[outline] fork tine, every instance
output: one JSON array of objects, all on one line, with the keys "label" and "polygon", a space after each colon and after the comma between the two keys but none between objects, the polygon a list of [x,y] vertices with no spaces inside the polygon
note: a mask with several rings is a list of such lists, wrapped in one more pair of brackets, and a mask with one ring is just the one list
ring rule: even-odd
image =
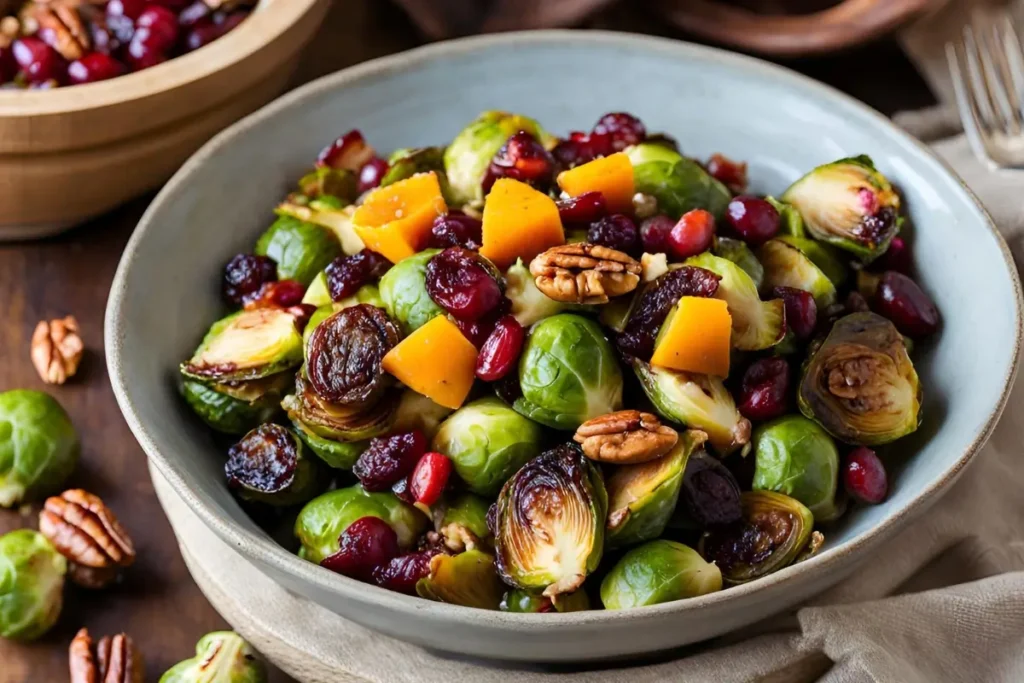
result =
[{"label": "fork tine", "polygon": [[969,24],[963,28],[963,40],[967,81],[971,91],[973,101],[986,134],[990,134],[994,130],[1002,127],[997,120],[992,96],[980,62],[981,60],[979,53],[981,49],[975,36],[974,26]]},{"label": "fork tine", "polygon": [[980,159],[985,160],[991,167],[997,167],[996,163],[989,153],[985,140],[983,129],[969,86],[964,75],[965,69],[961,61],[960,51],[966,52],[965,46],[961,45],[959,50],[957,44],[951,42],[946,45],[947,58],[953,82],[956,100],[964,130],[970,144],[976,156]]},{"label": "fork tine", "polygon": [[1005,61],[1009,78],[1010,91],[1013,101],[1013,107],[1017,124],[1024,129],[1024,54],[1018,33],[1009,14],[1004,14],[996,24],[997,30],[1000,34],[1001,54]]},{"label": "fork tine", "polygon": [[1002,43],[999,26],[996,21],[985,20],[983,24],[976,24],[976,36],[981,73],[986,85],[993,104],[994,121],[998,121],[1000,130],[1007,135],[1014,135],[1020,133],[1020,127],[1017,122],[1015,114],[1016,107],[1012,100],[1013,86],[1006,63],[1007,54]]}]

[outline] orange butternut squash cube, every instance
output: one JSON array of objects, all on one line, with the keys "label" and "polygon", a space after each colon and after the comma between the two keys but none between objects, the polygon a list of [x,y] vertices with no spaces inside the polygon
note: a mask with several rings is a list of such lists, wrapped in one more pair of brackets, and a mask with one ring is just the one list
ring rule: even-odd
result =
[{"label": "orange butternut squash cube", "polygon": [[627,155],[621,151],[605,157],[596,159],[559,174],[557,180],[559,187],[568,194],[574,197],[585,193],[597,191],[603,194],[610,211],[615,212],[632,212],[632,198],[635,192],[633,167]]},{"label": "orange butternut squash cube", "polygon": [[353,214],[352,225],[355,231],[366,247],[381,254],[394,263],[408,257],[425,248],[428,240],[432,223],[437,216],[446,213],[447,209],[438,179],[434,172],[419,174],[371,192]]},{"label": "orange butternut squash cube", "polygon": [[382,362],[382,367],[406,386],[445,407],[455,409],[460,407],[469,393],[474,382],[477,350],[447,317],[439,315],[417,329],[386,354]]},{"label": "orange butternut squash cube", "polygon": [[565,237],[557,206],[550,197],[519,181],[502,177],[496,181],[487,196],[482,219],[482,243],[480,254],[489,259],[502,269],[511,265],[520,257],[526,264],[537,255],[552,247],[565,244]]},{"label": "orange butternut squash cube", "polygon": [[730,360],[732,321],[726,302],[719,299],[685,296],[680,300],[671,317],[666,323],[667,329],[660,333],[658,343],[651,361],[652,365],[683,371],[724,377],[728,376]]}]

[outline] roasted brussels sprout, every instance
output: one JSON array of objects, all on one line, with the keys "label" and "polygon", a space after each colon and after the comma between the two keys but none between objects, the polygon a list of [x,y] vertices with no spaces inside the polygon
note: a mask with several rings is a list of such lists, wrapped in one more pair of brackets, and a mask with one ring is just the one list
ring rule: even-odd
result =
[{"label": "roasted brussels sprout", "polygon": [[801,238],[806,237],[806,232],[802,218],[796,208],[789,204],[781,201],[773,197],[769,196],[765,198],[776,210],[780,216],[780,225],[779,234],[792,236]]},{"label": "roasted brussels sprout", "polygon": [[456,472],[472,492],[487,496],[495,496],[508,478],[528,461],[540,453],[541,429],[537,424],[524,417],[495,397],[488,397],[470,403],[457,410],[443,422],[433,441],[433,450],[445,454],[452,460]]},{"label": "roasted brussels sprout", "polygon": [[667,454],[651,462],[616,467],[607,480],[606,485],[609,502],[606,535],[606,547],[612,548],[635,544],[656,538],[662,534],[676,506],[686,464],[691,453],[702,445],[707,437],[705,433],[697,430],[689,430],[680,435],[675,447]]},{"label": "roasted brussels sprout", "polygon": [[661,539],[651,541],[632,549],[623,556],[603,579],[600,589],[601,600],[605,608],[612,610],[639,607],[695,597],[718,591],[722,589],[722,573],[714,563],[705,561],[697,551],[683,544],[670,540]]},{"label": "roasted brussels sprout", "polygon": [[236,490],[243,499],[279,506],[288,506],[308,501],[323,488],[321,469],[318,460],[309,458],[298,435],[284,427],[268,422],[251,431],[230,448],[225,470],[229,487]]},{"label": "roasted brussels sprout", "polygon": [[376,493],[367,492],[359,485],[330,491],[315,498],[304,506],[296,519],[294,531],[301,544],[300,557],[318,563],[339,550],[339,536],[355,520],[368,516],[377,517],[389,523],[396,532],[400,546],[404,549],[410,549],[425,528],[428,520],[419,510],[399,500],[392,492]]},{"label": "roasted brussels sprout", "polygon": [[320,166],[315,168],[300,179],[298,185],[299,194],[296,199],[309,201],[330,198],[336,200],[340,203],[351,204],[357,197],[358,180],[355,173],[349,169]]},{"label": "roasted brussels sprout", "polygon": [[590,609],[590,603],[586,592],[581,589],[569,594],[557,595],[551,598],[520,589],[509,589],[503,596],[500,606],[501,611],[517,613],[534,613],[586,611]]},{"label": "roasted brussels sprout", "polygon": [[511,304],[511,312],[520,324],[524,327],[528,327],[541,320],[565,311],[569,308],[566,304],[554,300],[542,293],[536,286],[534,278],[520,258],[506,271],[505,278],[507,287],[505,293]]},{"label": "roasted brussels sprout", "polygon": [[393,430],[398,433],[419,430],[429,439],[433,439],[443,423],[453,411],[452,409],[438,404],[429,398],[411,390],[404,390],[399,400]]},{"label": "roasted brussels sprout", "polygon": [[766,242],[758,249],[758,257],[764,268],[765,274],[763,288],[767,292],[778,286],[790,287],[809,292],[814,298],[819,310],[823,310],[835,303],[837,296],[835,284],[802,250],[791,244],[791,240],[776,238]]},{"label": "roasted brussels sprout", "polygon": [[725,455],[749,443],[751,429],[750,422],[740,414],[731,395],[719,378],[670,370],[653,366],[638,359],[632,359],[633,368],[646,394],[662,417],[686,426],[706,432],[712,445],[719,454]]},{"label": "roasted brussels sprout", "polygon": [[211,386],[195,380],[184,380],[181,392],[190,407],[211,429],[228,434],[243,434],[261,423],[269,421],[278,412],[282,395],[289,389],[293,381],[291,373],[283,372],[257,380]]},{"label": "roasted brussels sprout", "polygon": [[295,431],[306,446],[329,467],[336,469],[351,470],[359,456],[369,445],[369,440],[351,441],[339,441],[321,436],[299,421],[292,421]]},{"label": "roasted brussels sprout", "polygon": [[755,490],[777,491],[796,499],[808,507],[818,523],[833,520],[841,510],[836,504],[839,464],[838,451],[831,437],[813,421],[799,415],[787,415],[762,425],[754,432],[753,441],[756,466],[753,484]]},{"label": "roasted brussels sprout", "polygon": [[513,404],[515,410],[530,419],[555,429],[574,430],[585,421],[621,408],[623,381],[616,354],[597,323],[580,315],[560,314],[540,321],[530,331],[520,360],[519,377],[522,394]]},{"label": "roasted brussels sprout", "polygon": [[271,257],[278,265],[278,276],[281,280],[292,279],[306,285],[335,258],[342,253],[341,243],[334,232],[321,226],[285,215],[278,218],[274,223],[258,240],[255,249],[257,255]]},{"label": "roasted brussels sprout", "polygon": [[734,584],[744,583],[772,573],[793,563],[810,540],[814,518],[812,513],[800,502],[783,494],[766,491],[751,491],[742,493],[743,519],[736,523],[711,529],[702,537],[699,547],[702,557],[720,567],[725,583]]},{"label": "roasted brussels sprout", "polygon": [[351,409],[331,403],[320,398],[300,373],[296,378],[296,393],[288,396],[281,403],[291,421],[302,425],[302,431],[309,432],[325,439],[343,442],[359,442],[382,434],[391,430],[395,424],[396,398],[393,394],[386,394],[366,408]]},{"label": "roasted brussels sprout", "polygon": [[528,463],[505,484],[496,504],[494,529],[498,571],[505,582],[514,587],[541,592],[547,597],[573,592],[582,585],[587,575],[595,570],[602,556],[607,504],[607,496],[601,474],[574,445],[567,444],[542,454]]},{"label": "roasted brussels sprout", "polygon": [[806,362],[798,393],[798,402],[801,412],[818,423],[837,439],[850,444],[871,446],[888,443],[916,430],[920,420],[921,390],[917,374],[907,352],[902,337],[891,322],[873,312],[852,313],[837,321],[826,339]]},{"label": "roasted brussels sprout", "polygon": [[458,535],[464,537],[468,531],[475,538],[474,542],[481,542],[487,545],[493,545],[493,536],[487,525],[487,516],[489,508],[489,502],[480,496],[470,493],[463,493],[442,504],[435,513],[435,529],[447,540],[451,539]]},{"label": "roasted brussels sprout", "polygon": [[400,261],[381,277],[379,285],[380,296],[389,315],[398,322],[405,336],[445,312],[431,298],[426,290],[425,275],[428,262],[441,250],[427,249]]},{"label": "roasted brussels sprout", "polygon": [[505,589],[495,569],[494,557],[482,551],[473,549],[455,555],[439,554],[431,558],[429,575],[419,580],[416,585],[416,592],[420,597],[446,603],[493,610],[498,610]]},{"label": "roasted brussels sprout", "polygon": [[0,637],[26,641],[40,637],[56,623],[62,609],[64,580],[67,569],[67,561],[49,542],[41,533],[23,528],[0,536]]},{"label": "roasted brussels sprout", "polygon": [[700,208],[708,211],[718,218],[723,216],[732,195],[725,186],[706,172],[696,161],[682,156],[665,146],[654,144],[639,144],[626,151],[634,167],[634,177],[635,191],[656,197],[659,211],[676,219],[692,209]]},{"label": "roasted brussels sprout", "polygon": [[275,210],[279,215],[292,217],[308,224],[314,224],[331,231],[337,238],[343,254],[352,255],[362,251],[365,245],[352,225],[356,206],[346,201],[339,201],[335,198],[327,196],[300,204],[290,200],[279,205]]},{"label": "roasted brussels sprout", "polygon": [[[328,287],[326,271],[320,271],[314,278],[306,289],[301,303],[311,305],[318,309],[325,308],[329,308],[333,302],[330,295]],[[310,325],[307,322],[307,331]]]},{"label": "roasted brussels sprout", "polygon": [[780,299],[761,301],[756,284],[740,266],[730,260],[706,253],[687,259],[685,264],[710,270],[721,278],[715,297],[726,301],[732,321],[732,346],[738,350],[751,351],[766,349],[780,342],[786,333],[784,302]]},{"label": "roasted brussels sprout", "polygon": [[11,390],[0,394],[0,507],[9,507],[56,492],[75,468],[80,450],[78,435],[67,414],[58,402],[46,393],[32,390]]},{"label": "roasted brussels sprout", "polygon": [[226,631],[206,634],[196,643],[196,657],[178,663],[160,677],[160,683],[265,683],[267,679],[266,667],[249,644],[235,633]]},{"label": "roasted brussels sprout", "polygon": [[741,519],[741,489],[734,475],[722,462],[705,451],[701,450],[692,454],[686,464],[678,505],[669,526],[681,528],[695,528],[704,529],[711,526],[733,523]]},{"label": "roasted brussels sprout", "polygon": [[259,379],[294,368],[302,363],[303,355],[302,337],[295,324],[295,317],[286,311],[275,308],[261,308],[235,313],[214,323],[191,359],[181,365],[181,372],[186,377],[208,382],[234,382]]},{"label": "roasted brussels sprout", "polygon": [[810,236],[851,252],[866,263],[884,253],[899,227],[900,198],[887,179],[877,170],[869,157],[863,156],[843,159],[817,167],[790,186],[780,199],[796,207],[799,212]]},{"label": "roasted brussels sprout", "polygon": [[746,243],[738,239],[719,237],[715,241],[712,251],[715,256],[726,259],[736,264],[747,274],[754,284],[756,289],[761,289],[764,279],[764,268]]}]

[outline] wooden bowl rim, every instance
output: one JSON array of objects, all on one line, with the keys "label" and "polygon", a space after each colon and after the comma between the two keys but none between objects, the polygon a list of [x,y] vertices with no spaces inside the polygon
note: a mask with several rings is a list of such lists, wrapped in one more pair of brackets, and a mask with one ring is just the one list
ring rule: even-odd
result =
[{"label": "wooden bowl rim", "polygon": [[49,116],[105,107],[140,99],[179,88],[212,75],[246,59],[277,39],[317,4],[321,0],[263,0],[239,26],[209,45],[150,68],[105,81],[44,91],[0,91],[0,118],[15,117]]}]

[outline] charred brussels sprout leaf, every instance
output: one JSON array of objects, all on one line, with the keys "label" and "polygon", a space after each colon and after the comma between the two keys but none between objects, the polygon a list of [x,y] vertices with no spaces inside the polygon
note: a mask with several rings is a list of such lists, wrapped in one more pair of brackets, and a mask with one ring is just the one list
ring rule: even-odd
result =
[{"label": "charred brussels sprout leaf", "polygon": [[519,363],[519,377],[522,396],[513,403],[515,411],[537,422],[556,429],[573,430],[586,421],[621,408],[623,380],[615,353],[599,325],[591,320],[574,314],[560,314],[538,322],[530,332]]},{"label": "charred brussels sprout leaf", "polygon": [[23,528],[0,536],[0,637],[26,641],[40,637],[56,623],[62,609],[64,580],[67,569],[67,562],[41,533]]},{"label": "charred brussels sprout leaf", "polygon": [[364,244],[352,225],[354,213],[356,209],[355,205],[326,196],[303,204],[298,204],[291,200],[282,203],[275,210],[278,215],[288,217],[326,229],[336,237],[343,253],[349,255],[356,254],[364,248]]},{"label": "charred brussels sprout leaf", "polygon": [[741,489],[734,476],[726,466],[705,451],[701,450],[691,455],[687,462],[673,525],[682,528],[696,527],[702,529],[716,525],[729,524],[737,521],[742,517],[741,504]]},{"label": "charred brussels sprout leaf", "polygon": [[564,445],[541,455],[529,462],[505,484],[497,501],[495,524],[498,571],[508,585],[541,593],[547,597],[573,592],[581,586],[587,575],[595,570],[602,556],[607,504],[607,496],[600,473],[573,445]]},{"label": "charred brussels sprout leaf", "polygon": [[717,566],[704,560],[698,552],[687,546],[674,541],[660,539],[646,543],[627,552],[615,565],[601,583],[600,594],[605,608],[610,610],[625,609],[657,604],[695,597],[718,591],[722,589],[722,574]]},{"label": "charred brussels sprout leaf", "polygon": [[[758,257],[765,270],[763,288],[768,291],[778,286],[790,287],[809,292],[814,298],[819,310],[824,310],[836,302],[837,295],[835,283],[800,249],[791,243],[795,238],[787,240],[777,238],[768,241],[758,249]],[[799,242],[809,242],[807,239]]]},{"label": "charred brussels sprout leaf", "polygon": [[888,443],[916,430],[920,419],[921,390],[918,378],[901,336],[891,322],[873,312],[851,314],[837,321],[826,339],[806,362],[798,393],[798,401],[801,412],[818,423],[837,439],[851,444],[872,446]]},{"label": "charred brussels sprout leaf", "polygon": [[416,592],[420,597],[441,602],[483,609],[498,610],[505,587],[496,573],[494,557],[486,553],[473,549],[454,555],[439,554],[430,559],[430,575],[419,580],[416,585]]},{"label": "charred brussels sprout leaf", "polygon": [[340,241],[335,233],[321,226],[289,216],[281,216],[275,222],[258,240],[255,249],[256,255],[271,257],[278,265],[278,279],[294,279],[307,286],[321,270],[342,253]]},{"label": "charred brussels sprout leaf", "polygon": [[812,532],[813,515],[802,503],[783,494],[765,491],[751,491],[742,493],[743,517],[738,523],[715,528],[706,532],[700,543],[700,551],[704,558],[719,567],[726,582],[732,584],[744,583],[767,575],[793,563],[807,544]]},{"label": "charred brussels sprout leaf", "polygon": [[58,402],[48,394],[32,390],[14,390],[0,393],[0,507],[9,507],[58,491],[73,470],[78,460],[80,448],[78,435],[67,414]]},{"label": "charred brussels sprout leaf", "polygon": [[292,372],[283,372],[257,380],[209,385],[193,380],[184,380],[182,387],[182,393],[187,403],[200,418],[214,430],[228,434],[243,434],[264,422],[270,421],[279,410],[282,395],[289,390],[293,382]]},{"label": "charred brussels sprout leaf", "polygon": [[212,632],[202,637],[196,644],[196,657],[178,663],[160,677],[160,683],[266,683],[267,679],[266,667],[249,644],[234,632]]},{"label": "charred brussels sprout leaf", "polygon": [[321,467],[318,461],[307,456],[302,442],[294,432],[276,424],[269,423],[261,425],[248,433],[230,449],[225,471],[229,487],[237,490],[243,499],[279,506],[288,506],[308,501],[322,489]]},{"label": "charred brussels sprout leaf", "polygon": [[307,447],[328,466],[335,469],[351,470],[359,456],[369,445],[368,440],[352,441],[352,442],[329,439],[321,436],[299,421],[293,421],[296,432]]},{"label": "charred brussels sprout leaf", "polygon": [[404,335],[408,335],[438,315],[443,315],[444,311],[431,299],[426,289],[425,274],[428,262],[441,250],[428,249],[400,261],[382,276],[379,284],[380,296],[388,313],[398,322]]},{"label": "charred brussels sprout leaf", "polygon": [[519,589],[510,589],[505,593],[500,605],[501,611],[517,613],[534,613],[586,611],[590,609],[590,603],[586,592],[581,589],[569,594],[558,595],[551,598]]},{"label": "charred brussels sprout leaf", "polygon": [[528,327],[543,319],[568,310],[569,306],[548,297],[537,288],[535,280],[521,259],[517,259],[516,263],[509,268],[505,276],[507,285],[506,294],[511,303],[511,312],[519,323],[524,327]]},{"label": "charred brussels sprout leaf", "polygon": [[348,407],[365,407],[375,404],[392,384],[391,377],[380,368],[384,355],[400,341],[399,331],[383,310],[367,304],[360,304],[340,311],[320,323],[310,337],[306,372],[315,394],[327,402]]},{"label": "charred brussels sprout leaf", "polygon": [[208,382],[233,382],[260,379],[301,365],[303,355],[302,337],[295,325],[295,318],[288,312],[275,308],[261,308],[233,314],[213,324],[191,359],[180,365],[183,376]]},{"label": "charred brussels sprout leaf", "polygon": [[300,373],[296,378],[296,393],[288,396],[281,402],[292,422],[303,424],[303,431],[309,432],[325,439],[344,442],[359,442],[382,434],[391,430],[395,423],[396,402],[392,394],[386,394],[379,400],[367,406],[351,408],[331,403],[320,398]]},{"label": "charred brussels sprout leaf", "polygon": [[659,210],[676,219],[692,209],[700,208],[708,211],[718,218],[723,216],[732,195],[725,186],[706,172],[696,161],[682,156],[662,145],[640,144],[626,151],[634,167],[635,191],[654,196],[657,200]]},{"label": "charred brussels sprout leaf", "polygon": [[326,166],[321,166],[314,169],[299,180],[298,187],[301,199],[305,199],[307,204],[311,201],[329,197],[344,205],[351,204],[357,197],[357,191],[358,181],[354,172],[347,169],[337,169]]},{"label": "charred brussels sprout leaf", "polygon": [[757,289],[761,288],[764,278],[764,268],[749,247],[741,240],[730,238],[717,238],[712,251],[714,256],[729,260],[741,268],[751,280]]},{"label": "charred brussels sprout leaf", "polygon": [[753,486],[755,490],[775,491],[793,497],[808,507],[818,523],[833,520],[842,510],[836,506],[835,499],[838,481],[839,461],[838,452],[832,438],[816,423],[800,415],[787,415],[760,426],[754,433],[753,440],[756,464]]}]

